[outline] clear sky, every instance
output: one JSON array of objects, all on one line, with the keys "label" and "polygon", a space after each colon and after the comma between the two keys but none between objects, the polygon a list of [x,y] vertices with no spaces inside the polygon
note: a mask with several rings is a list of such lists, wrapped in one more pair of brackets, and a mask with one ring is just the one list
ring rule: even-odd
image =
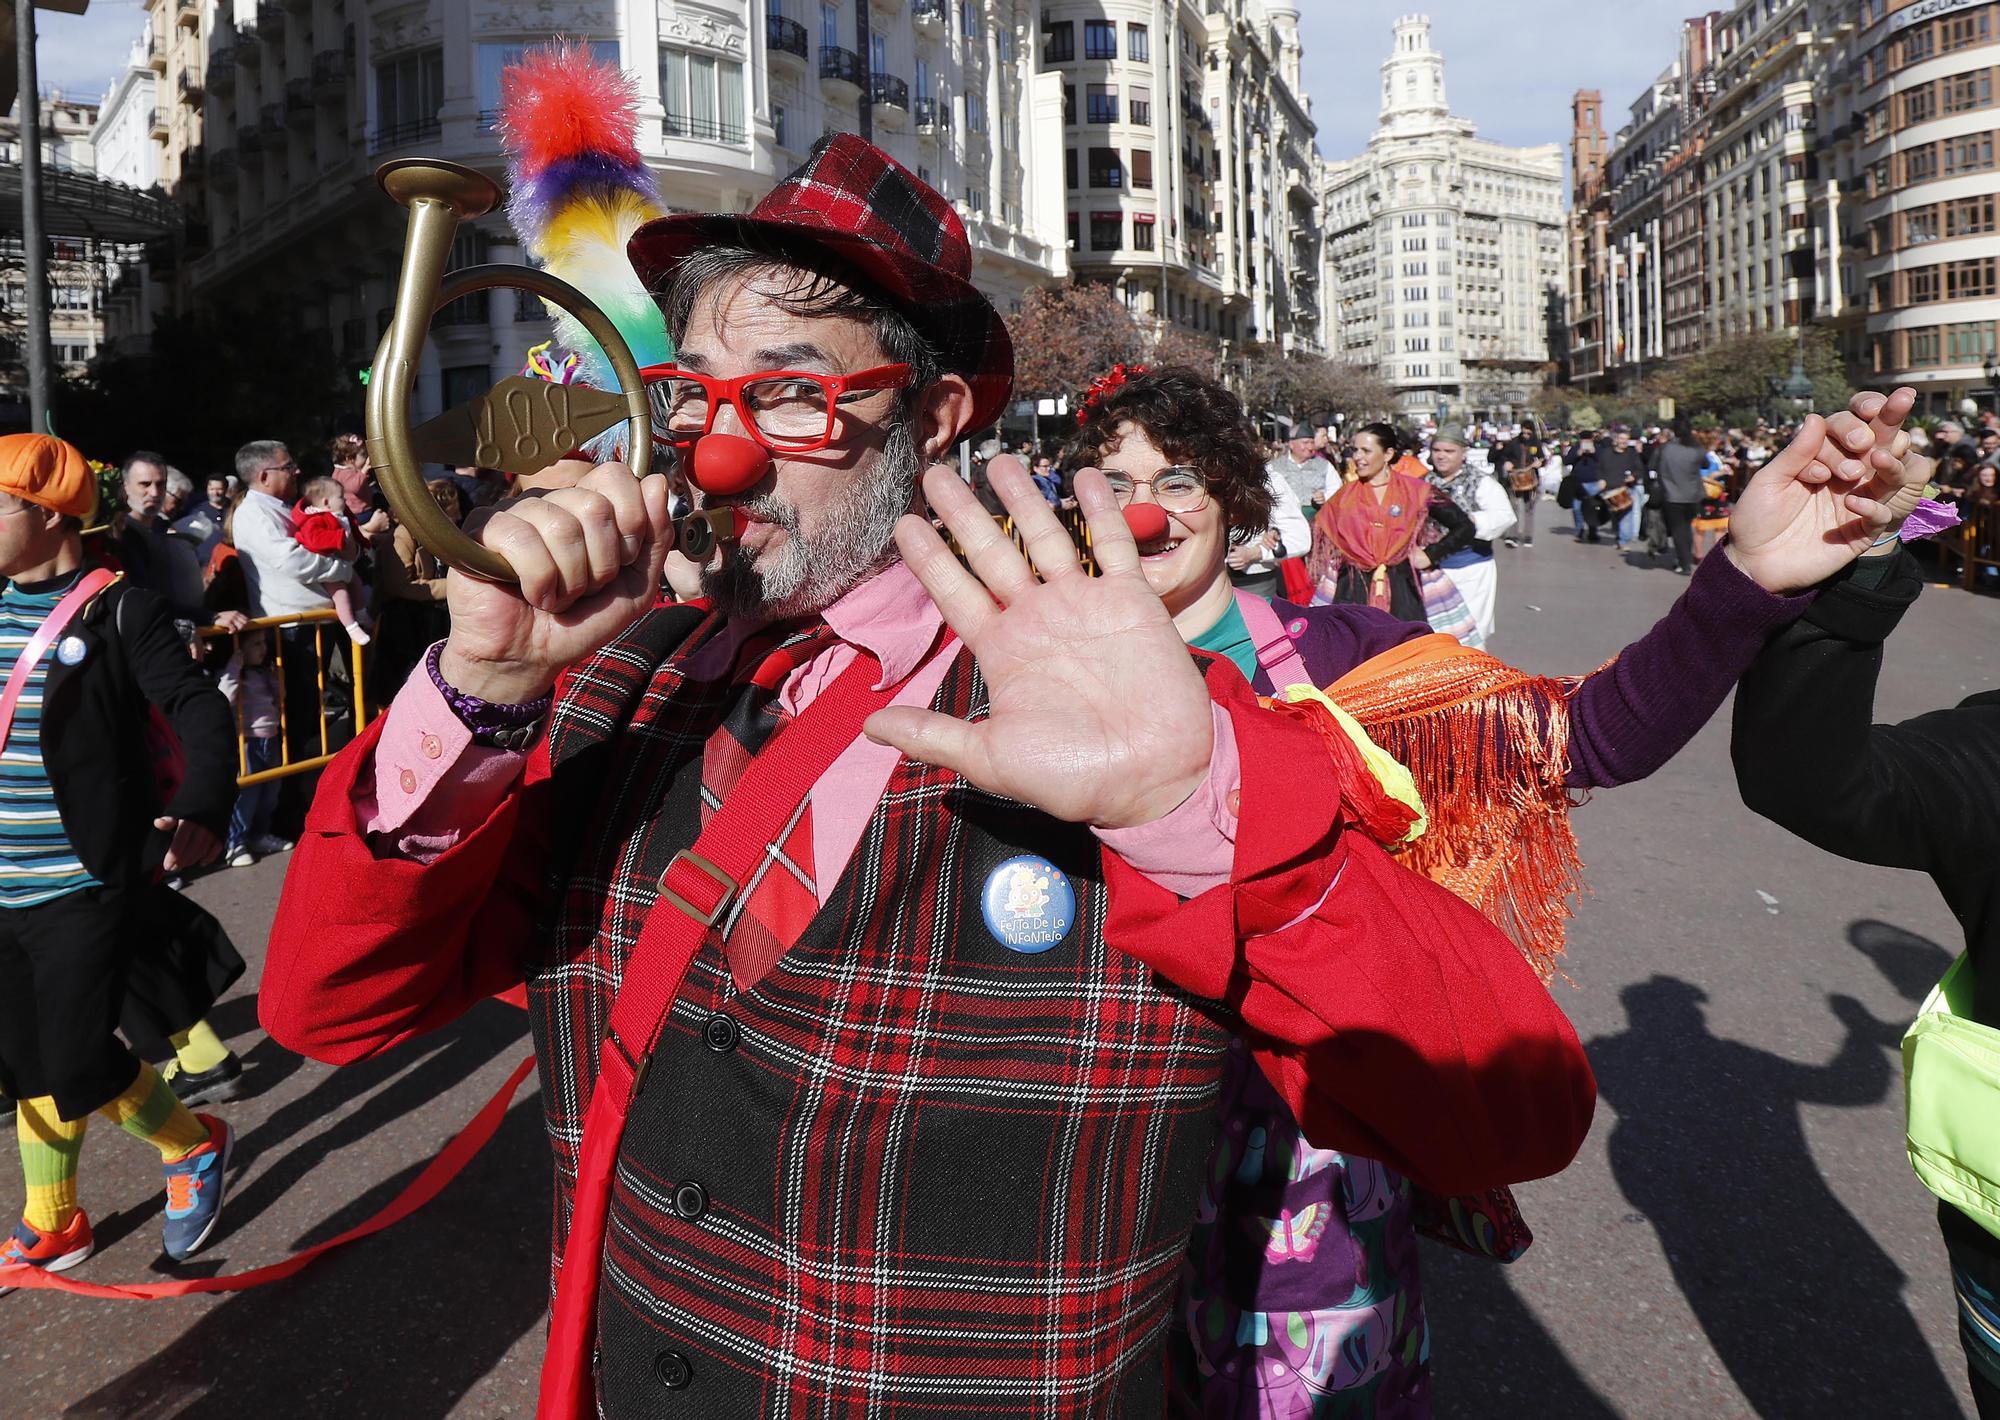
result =
[{"label": "clear sky", "polygon": [[[1596,88],[1604,93],[1606,129],[1615,133],[1632,101],[1677,56],[1680,19],[1709,8],[1689,0],[1398,0],[1298,0],[1304,54],[1303,86],[1312,100],[1321,154],[1332,159],[1361,153],[1378,120],[1380,65],[1390,52],[1393,20],[1404,14],[1427,13],[1432,21],[1432,46],[1444,55],[1448,99],[1454,113],[1475,122],[1482,137],[1520,146],[1554,142],[1568,146],[1571,96],[1578,88]],[[1727,0],[1711,0],[1714,8],[1727,9]]]},{"label": "clear sky", "polygon": [[[1321,152],[1332,159],[1359,153],[1377,122],[1380,62],[1389,54],[1392,21],[1400,14],[1423,10],[1433,17],[1433,44],[1444,53],[1451,108],[1494,140],[1521,145],[1568,141],[1570,96],[1577,87],[1596,87],[1605,93],[1608,128],[1615,130],[1632,98],[1675,57],[1678,19],[1702,6],[1681,0],[1429,0],[1299,0],[1305,57],[1304,87],[1313,100]],[[143,12],[136,0],[93,0],[84,17],[39,11],[41,79],[77,97],[98,98],[122,65],[129,45],[142,31]]]}]

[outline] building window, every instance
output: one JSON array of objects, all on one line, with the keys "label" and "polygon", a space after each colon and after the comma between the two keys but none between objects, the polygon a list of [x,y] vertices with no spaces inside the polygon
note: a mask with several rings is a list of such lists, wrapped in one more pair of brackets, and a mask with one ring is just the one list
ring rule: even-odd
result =
[{"label": "building window", "polygon": [[1947,140],[1944,145],[1945,153],[1944,170],[1948,175],[1989,170],[1994,166],[1993,135],[1988,132],[1968,135]]},{"label": "building window", "polygon": [[[493,43],[480,43],[477,47],[477,77],[481,131],[490,131],[501,104],[501,78],[505,69],[520,62],[531,45],[526,40]],[[621,64],[620,48],[617,40],[594,40],[587,44],[593,58],[601,64],[607,63],[615,67]]]},{"label": "building window", "polygon": [[1076,124],[1075,101],[1075,85],[1066,83],[1063,87],[1063,120],[1065,125],[1072,125]]},{"label": "building window", "polygon": [[[1924,304],[1936,301],[1938,297],[1938,268],[1933,266],[1910,270],[1905,275],[1904,304]],[[1884,299],[1879,305],[1885,307],[1892,303]]]},{"label": "building window", "polygon": [[886,74],[888,69],[886,36],[878,32],[871,32],[869,44],[870,48],[870,74]]},{"label": "building window", "polygon": [[1947,364],[1978,364],[1993,347],[1993,323],[1989,321],[1953,325],[1946,328],[1948,336]]},{"label": "building window", "polygon": [[975,214],[984,214],[986,205],[986,196],[984,188],[968,188],[966,198],[968,208]]},{"label": "building window", "polygon": [[1117,90],[1116,85],[1092,84],[1087,87],[1086,121],[1093,124],[1109,124],[1117,121]]},{"label": "building window", "polygon": [[1976,110],[1990,106],[1993,101],[1992,70],[1980,70],[1971,73],[1949,77],[1943,81],[1944,93],[1943,108],[1945,113],[1956,113]]},{"label": "building window", "polygon": [[1146,86],[1132,86],[1128,89],[1129,111],[1129,121],[1136,126],[1151,127],[1150,102],[1150,88]]},{"label": "building window", "polygon": [[1952,263],[1947,269],[1947,299],[1957,300],[1989,297],[1995,294],[1995,263],[1992,257]]},{"label": "building window", "polygon": [[778,105],[773,105],[772,111],[774,138],[776,145],[781,148],[789,148],[786,133],[786,120],[785,109]]},{"label": "building window", "polygon": [[1909,126],[1928,120],[1936,114],[1936,103],[1935,86],[1924,84],[1906,91],[1899,96],[1902,107],[1902,126]]},{"label": "building window", "polygon": [[1938,224],[1936,208],[1924,208],[1901,213],[1902,227],[1902,246],[1924,244],[1938,239]]},{"label": "building window", "polygon": [[1092,212],[1091,217],[1091,250],[1096,251],[1116,251],[1122,248],[1123,215],[1117,212]]},{"label": "building window", "polygon": [[[1952,201],[1946,205],[1946,236],[1953,237],[1990,233],[1996,230],[1996,201],[1993,195],[1987,194]],[[1935,217],[1926,214],[1935,233]],[[1906,220],[1917,214],[1906,214]]]},{"label": "building window", "polygon": [[1149,190],[1154,187],[1153,172],[1153,154],[1150,148],[1136,147],[1132,150],[1130,159],[1131,175],[1131,185],[1134,189]]},{"label": "building window", "polygon": [[1153,214],[1134,214],[1133,239],[1133,249],[1141,251],[1155,251],[1155,232],[1156,220]]},{"label": "building window", "polygon": [[1896,68],[1905,67],[1929,57],[1935,50],[1935,37],[1932,25],[1916,25],[1901,38]]},{"label": "building window", "polygon": [[1939,364],[1940,344],[1939,330],[1933,328],[1926,330],[1912,330],[1906,333],[1907,366],[1911,368],[1933,366]]},{"label": "building window", "polygon": [[1064,160],[1065,186],[1067,190],[1075,190],[1078,186],[1078,166],[1077,149],[1073,148],[1066,148]]},{"label": "building window", "polygon": [[1941,24],[1941,48],[1947,52],[1986,42],[1990,36],[1990,12],[1983,7],[1973,14],[1945,19]]},{"label": "building window", "polygon": [[1073,61],[1075,57],[1074,44],[1074,23],[1066,20],[1057,22],[1045,22],[1043,34],[1043,64],[1051,64]]},{"label": "building window", "polygon": [[969,132],[984,133],[988,130],[984,96],[975,94],[966,95],[966,125]]},{"label": "building window", "polygon": [[1080,246],[1080,218],[1078,212],[1070,211],[1066,217],[1067,242],[1070,250],[1077,250]]},{"label": "building window", "polygon": [[1148,27],[1143,24],[1127,23],[1127,57],[1134,62],[1150,62],[1150,44]]},{"label": "building window", "polygon": [[661,96],[665,112],[664,129],[667,135],[736,144],[746,141],[743,76],[740,63],[667,47],[661,51]]},{"label": "building window", "polygon": [[979,12],[974,0],[960,0],[961,33],[964,38],[975,39],[979,37]]},{"label": "building window", "polygon": [[1925,144],[1898,155],[1903,169],[1902,183],[1907,185],[1925,181],[1935,177],[1937,172],[1937,153],[1935,144]]},{"label": "building window", "polygon": [[1094,147],[1089,150],[1089,165],[1090,185],[1095,188],[1120,188],[1124,187],[1123,174],[1118,149],[1105,147]]},{"label": "building window", "polygon": [[934,97],[932,85],[932,74],[928,60],[920,57],[915,60],[914,81],[915,97],[921,100],[926,100]]},{"label": "building window", "polygon": [[840,16],[839,7],[823,0],[820,6],[820,44],[824,47],[839,47],[841,43]]},{"label": "building window", "polygon": [[1101,20],[1085,20],[1085,58],[1093,60],[1117,59],[1116,26],[1114,22]]},{"label": "building window", "polygon": [[377,125],[376,143],[382,145],[410,143],[438,135],[438,111],[442,101],[443,67],[441,46],[411,53],[376,65]]}]

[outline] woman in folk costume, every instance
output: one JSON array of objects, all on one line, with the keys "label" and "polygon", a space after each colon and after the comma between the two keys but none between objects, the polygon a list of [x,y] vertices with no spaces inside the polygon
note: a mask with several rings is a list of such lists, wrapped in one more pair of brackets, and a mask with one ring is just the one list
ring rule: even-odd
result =
[{"label": "woman in folk costume", "polygon": [[1475,536],[1472,522],[1452,501],[1427,483],[1420,461],[1401,462],[1400,436],[1388,423],[1365,424],[1355,437],[1356,476],[1324,505],[1316,517],[1308,571],[1315,585],[1314,604],[1368,605],[1406,622],[1426,623],[1425,593],[1418,576],[1441,558],[1468,546]]},{"label": "woman in folk costume", "polygon": [[[1905,498],[1902,466],[1884,456],[1870,473],[1842,451],[1894,432],[1891,423],[1868,424],[1882,397],[1857,396],[1854,412],[1811,424],[1745,493],[1727,556],[1710,559],[1668,616],[1603,669],[1575,681],[1535,677],[1370,607],[1272,604],[1231,590],[1225,558],[1232,540],[1259,535],[1270,505],[1253,430],[1232,393],[1190,369],[1143,371],[1086,395],[1067,463],[1101,468],[1127,512],[1148,578],[1190,646],[1233,662],[1261,695],[1311,711],[1342,766],[1344,807],[1412,867],[1453,890],[1504,929],[1545,977],[1552,973],[1581,869],[1568,818],[1569,791],[1629,783],[1658,769],[1700,729],[1773,633],[1806,610],[1809,590],[1867,547],[1880,505],[1842,492],[1865,485],[1874,499]],[[1420,1230],[1485,1254],[1511,1259],[1529,1240],[1504,1190],[1473,1199],[1436,1199],[1374,1160],[1312,1145],[1237,1042],[1224,1087],[1222,1127],[1205,1173],[1172,1356],[1181,1411],[1213,1419],[1341,1413],[1409,1417],[1429,1414],[1428,1335],[1418,1282],[1416,1235]]]}]

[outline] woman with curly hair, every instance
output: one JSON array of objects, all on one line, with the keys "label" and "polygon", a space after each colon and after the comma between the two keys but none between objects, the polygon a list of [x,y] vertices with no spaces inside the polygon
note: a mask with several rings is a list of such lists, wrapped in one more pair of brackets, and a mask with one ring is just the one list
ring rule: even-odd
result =
[{"label": "woman with curly hair", "polygon": [[[1368,731],[1341,783],[1357,826],[1401,847],[1401,862],[1447,885],[1498,922],[1544,972],[1552,970],[1580,870],[1568,821],[1569,791],[1627,783],[1655,772],[1701,728],[1771,635],[1810,605],[1796,590],[1818,586],[1869,545],[1877,502],[1858,502],[1852,488],[1885,500],[1925,474],[1867,449],[1895,440],[1910,397],[1857,396],[1852,413],[1809,425],[1743,494],[1725,556],[1707,559],[1671,613],[1607,667],[1576,682],[1532,677],[1413,623],[1379,608],[1349,604],[1306,607],[1231,590],[1228,549],[1261,536],[1271,506],[1262,451],[1238,399],[1192,369],[1121,371],[1086,394],[1064,466],[1099,468],[1128,512],[1147,577],[1190,646],[1230,659],[1264,696],[1323,695]],[[1312,1146],[1238,1040],[1221,1088],[1216,1142],[1204,1176],[1170,1357],[1178,1411],[1227,1420],[1333,1412],[1409,1418],[1430,1415],[1427,1330],[1418,1282],[1417,1231],[1510,1261],[1529,1240],[1505,1190],[1471,1199],[1438,1200],[1374,1160]],[[1383,802],[1410,787],[1381,751],[1408,767],[1428,828]],[[1364,430],[1368,463],[1379,475],[1394,431]],[[1851,537],[1828,536],[1831,521],[1852,527]]]},{"label": "woman with curly hair", "polygon": [[1369,605],[1407,622],[1422,623],[1427,619],[1419,573],[1445,557],[1470,546],[1476,535],[1469,517],[1424,479],[1420,461],[1404,461],[1401,436],[1389,423],[1366,423],[1355,435],[1355,477],[1332,496],[1315,517],[1313,545],[1307,569],[1315,587],[1314,604]]}]

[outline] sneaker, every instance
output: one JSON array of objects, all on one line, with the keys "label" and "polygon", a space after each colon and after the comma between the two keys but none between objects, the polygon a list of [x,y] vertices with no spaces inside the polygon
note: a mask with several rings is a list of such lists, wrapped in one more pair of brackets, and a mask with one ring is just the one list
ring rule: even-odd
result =
[{"label": "sneaker", "polygon": [[253,866],[256,860],[255,856],[247,847],[238,846],[226,851],[226,866],[230,868],[239,868]]},{"label": "sneaker", "polygon": [[225,1176],[234,1135],[227,1124],[213,1116],[201,1113],[198,1117],[209,1130],[209,1141],[182,1159],[162,1165],[168,1191],[163,1223],[163,1248],[174,1261],[185,1260],[206,1245],[219,1221],[225,1190]]},{"label": "sneaker", "polygon": [[[34,1267],[50,1272],[62,1272],[74,1267],[90,1257],[94,1250],[94,1240],[89,1220],[80,1208],[68,1226],[61,1233],[45,1234],[34,1229],[24,1220],[20,1222],[8,1242],[0,1248],[0,1279],[4,1279],[7,1269],[17,1267]],[[0,1283],[0,1295],[17,1289]]]},{"label": "sneaker", "polygon": [[161,1076],[184,1105],[191,1106],[207,1102],[223,1102],[235,1099],[240,1095],[243,1070],[241,1058],[232,1051],[221,1062],[207,1071],[191,1072],[185,1070],[178,1059],[169,1061],[160,1071]]},{"label": "sneaker", "polygon": [[252,853],[263,856],[289,851],[295,847],[294,842],[269,834],[263,834],[250,839],[246,846]]}]

